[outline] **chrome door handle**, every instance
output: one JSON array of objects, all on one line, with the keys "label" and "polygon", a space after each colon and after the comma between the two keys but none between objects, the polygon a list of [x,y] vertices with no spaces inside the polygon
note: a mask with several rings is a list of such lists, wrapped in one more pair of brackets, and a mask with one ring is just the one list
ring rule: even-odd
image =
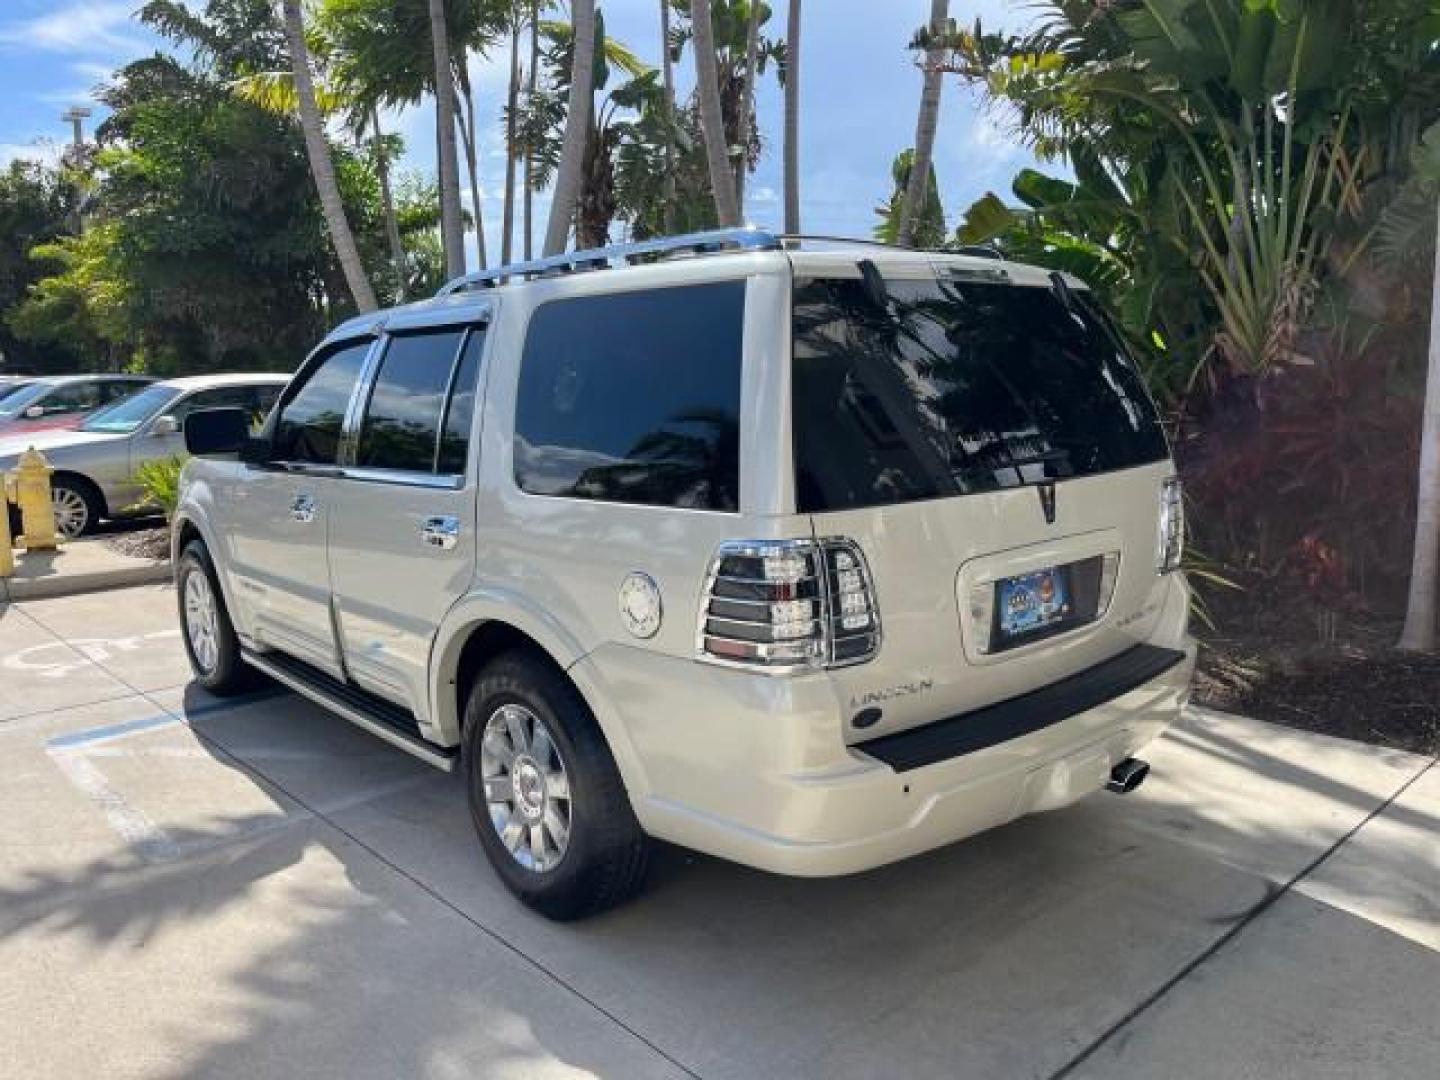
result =
[{"label": "chrome door handle", "polygon": [[453,549],[458,541],[460,529],[458,516],[434,516],[424,519],[421,529],[422,542],[425,546],[448,550]]},{"label": "chrome door handle", "polygon": [[293,521],[304,524],[312,523],[316,516],[316,505],[314,497],[307,494],[297,494],[290,505],[290,516]]}]

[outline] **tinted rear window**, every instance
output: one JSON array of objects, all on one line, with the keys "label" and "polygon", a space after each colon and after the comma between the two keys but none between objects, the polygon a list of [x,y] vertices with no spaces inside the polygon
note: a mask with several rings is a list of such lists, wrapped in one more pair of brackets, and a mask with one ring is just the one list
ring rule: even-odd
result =
[{"label": "tinted rear window", "polygon": [[1103,473],[1164,459],[1168,450],[1155,410],[1129,357],[1083,301],[1068,308],[1049,288],[971,281],[889,281],[889,312],[872,299],[859,279],[797,279],[794,300],[793,416],[798,510],[815,512],[994,491],[1037,481]]},{"label": "tinted rear window", "polygon": [[389,340],[361,426],[356,463],[361,466],[425,473],[435,472],[438,439],[446,397],[464,330],[460,328],[443,331],[397,335]]},{"label": "tinted rear window", "polygon": [[538,494],[703,509],[736,511],[739,497],[739,429],[744,283],[737,281],[547,302],[532,317],[523,355],[516,414],[515,475],[522,490]]}]

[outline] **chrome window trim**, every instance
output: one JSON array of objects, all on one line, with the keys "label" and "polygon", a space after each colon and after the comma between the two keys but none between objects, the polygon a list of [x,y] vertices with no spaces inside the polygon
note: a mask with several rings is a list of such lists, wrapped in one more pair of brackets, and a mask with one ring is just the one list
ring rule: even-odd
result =
[{"label": "chrome window trim", "polygon": [[437,474],[379,468],[348,466],[339,470],[338,478],[369,483],[376,483],[400,486],[444,490],[458,490],[464,487],[465,476],[457,474]]}]

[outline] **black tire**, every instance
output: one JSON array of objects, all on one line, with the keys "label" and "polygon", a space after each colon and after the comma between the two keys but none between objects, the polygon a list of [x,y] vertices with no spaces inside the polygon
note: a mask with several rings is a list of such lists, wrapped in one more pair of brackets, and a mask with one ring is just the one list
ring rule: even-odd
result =
[{"label": "black tire", "polygon": [[[575,687],[554,666],[524,650],[505,653],[491,661],[478,675],[465,710],[462,744],[462,765],[473,822],[490,863],[510,891],[527,906],[549,918],[562,921],[578,919],[617,906],[637,893],[644,883],[651,843],[636,819],[615,761],[595,720]],[[506,846],[492,820],[482,773],[482,747],[487,722],[505,705],[519,705],[545,725],[569,782],[569,838],[556,866],[539,871],[521,864]]]},{"label": "black tire", "polygon": [[[218,696],[227,696],[240,693],[254,686],[258,674],[241,660],[240,648],[210,556],[203,541],[193,540],[185,548],[176,567],[175,580],[182,640],[196,681],[206,690]],[[198,656],[187,614],[188,579],[194,575],[201,575],[214,600],[215,612],[214,638],[215,654],[214,662],[208,665]]]},{"label": "black tire", "polygon": [[83,521],[75,531],[62,530],[60,518],[57,512],[56,529],[62,538],[74,539],[94,532],[105,512],[104,501],[94,485],[76,476],[60,475],[51,481],[52,501],[57,501],[68,496],[76,507],[83,507]]}]

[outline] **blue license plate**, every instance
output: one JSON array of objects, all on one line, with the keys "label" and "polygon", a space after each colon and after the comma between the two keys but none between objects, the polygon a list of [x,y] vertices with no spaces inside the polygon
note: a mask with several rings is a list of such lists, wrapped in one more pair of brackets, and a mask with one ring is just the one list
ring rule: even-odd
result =
[{"label": "blue license plate", "polygon": [[1033,635],[1072,619],[1075,611],[1065,568],[1054,567],[1001,580],[997,584],[996,604],[998,627],[1002,638],[1009,639]]}]

